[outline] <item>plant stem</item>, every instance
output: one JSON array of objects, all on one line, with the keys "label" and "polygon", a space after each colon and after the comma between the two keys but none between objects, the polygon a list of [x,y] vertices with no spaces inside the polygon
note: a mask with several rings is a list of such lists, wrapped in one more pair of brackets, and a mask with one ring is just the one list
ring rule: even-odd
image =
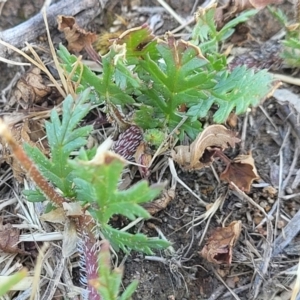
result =
[{"label": "plant stem", "polygon": [[40,172],[35,165],[27,155],[24,150],[20,147],[12,135],[7,125],[0,119],[0,134],[6,141],[10,147],[14,156],[19,162],[24,169],[28,172],[27,174],[35,183],[47,198],[60,207],[66,201],[64,197],[63,197],[58,193],[54,189]]},{"label": "plant stem", "polygon": [[87,299],[92,300],[101,300],[101,296],[100,296],[95,288],[91,283],[99,278],[97,270],[98,268],[98,252],[97,241],[93,233],[93,228],[95,224],[91,216],[83,215],[78,217],[77,231],[79,236],[81,240],[78,249],[80,253],[83,263],[82,267],[84,267],[83,273],[87,276],[81,281],[86,281],[88,294]]}]

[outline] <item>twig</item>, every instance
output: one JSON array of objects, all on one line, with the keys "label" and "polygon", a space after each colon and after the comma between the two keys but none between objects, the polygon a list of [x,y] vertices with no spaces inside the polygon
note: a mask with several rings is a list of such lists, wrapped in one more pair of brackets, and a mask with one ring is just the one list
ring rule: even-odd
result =
[{"label": "twig", "polygon": [[275,79],[277,79],[286,83],[292,84],[295,85],[300,86],[300,79],[298,78],[293,77],[285,75],[279,74],[273,74]]},{"label": "twig", "polygon": [[236,300],[240,300],[240,299],[236,294],[226,283],[218,273],[217,271],[213,269],[213,271],[218,280],[222,282],[225,287],[227,288],[230,293]]},{"label": "twig", "polygon": [[263,113],[267,118],[276,131],[278,131],[278,128],[275,124],[270,116],[267,112],[262,105],[259,105],[259,107]]},{"label": "twig", "polygon": [[287,245],[289,245],[293,238],[299,233],[300,229],[300,209],[293,217],[287,225],[283,228],[283,232],[278,236],[274,242],[274,249],[272,255],[272,257],[278,256],[284,249]]},{"label": "twig", "polygon": [[164,0],[157,0],[158,3],[165,8],[174,19],[178,21],[179,24],[184,25],[186,29],[190,32],[193,30],[188,26],[186,26],[186,22],[169,6]]},{"label": "twig", "polygon": [[[85,26],[98,15],[103,9],[98,0],[87,0],[83,1],[79,0],[63,0],[50,6],[47,10],[47,17],[49,25],[49,29],[51,30],[57,26],[56,18],[59,14],[71,16],[76,16],[77,23],[81,26]],[[43,19],[42,13],[40,13],[25,22],[13,28],[0,32],[0,39],[16,47],[23,47],[25,41],[29,43],[36,40],[41,35],[45,34],[46,30]],[[4,57],[6,58],[10,56],[11,52],[7,51],[6,47],[0,46],[0,57]],[[109,0],[102,0],[102,5],[106,5]]]},{"label": "twig", "polygon": [[279,159],[280,157],[279,164],[279,180],[278,189],[277,206],[275,218],[275,222],[274,239],[275,239],[277,235],[277,224],[279,219],[279,215],[281,203],[281,197],[283,194],[283,147],[281,147],[279,153]]},{"label": "twig", "polygon": [[284,200],[289,200],[293,198],[298,197],[300,196],[300,193],[296,193],[294,194],[283,196],[280,198]]},{"label": "twig", "polygon": [[289,172],[287,176],[283,182],[282,185],[282,189],[283,191],[286,187],[291,177],[292,176],[296,166],[299,160],[299,146],[300,146],[298,141],[296,139],[296,145],[294,153],[294,157],[291,165],[289,169]]},{"label": "twig", "polygon": [[247,128],[249,113],[249,110],[247,110],[245,115],[243,124],[241,137],[241,141],[240,145],[242,151],[243,149],[244,151],[245,147],[246,136]]}]

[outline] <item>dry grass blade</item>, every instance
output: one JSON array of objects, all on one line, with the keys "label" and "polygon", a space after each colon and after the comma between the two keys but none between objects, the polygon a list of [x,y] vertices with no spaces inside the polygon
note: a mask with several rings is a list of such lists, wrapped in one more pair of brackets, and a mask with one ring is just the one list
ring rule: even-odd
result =
[{"label": "dry grass blade", "polygon": [[176,172],[176,171],[173,160],[170,158],[168,159],[169,165],[169,167],[172,175],[175,180],[177,181],[185,188],[195,197],[198,199],[200,205],[204,206],[206,207],[208,203],[207,203],[203,200],[188,187],[178,176]]},{"label": "dry grass blade", "polygon": [[181,25],[185,26],[186,29],[190,32],[193,30],[188,26],[185,25],[187,25],[185,21],[183,20],[182,19],[167,3],[163,0],[157,0],[157,2],[167,10],[172,17],[178,21]]},{"label": "dry grass blade", "polygon": [[[48,41],[53,59],[55,64],[56,70],[57,70],[63,86],[65,91],[65,94],[69,94],[70,92],[70,90],[64,75],[63,72],[63,71],[58,61],[57,57],[56,52],[53,45],[50,34],[48,23],[47,21],[46,8],[44,8],[43,11],[43,16],[46,28],[47,35]],[[61,94],[65,97],[67,95]]]},{"label": "dry grass blade", "polygon": [[29,63],[25,63],[17,62],[4,58],[0,57],[0,61],[1,61],[8,64],[22,66],[30,66],[30,65]]},{"label": "dry grass blade", "polygon": [[51,81],[55,86],[61,94],[62,96],[66,97],[66,93],[64,91],[60,86],[56,80],[54,78],[50,72],[46,67],[44,64],[41,64],[37,62],[25,53],[17,48],[1,40],[0,39],[0,44],[7,47],[23,56],[25,58],[29,61],[34,65],[40,69],[48,76]]},{"label": "dry grass blade", "polygon": [[62,274],[65,267],[65,260],[61,255],[57,256],[58,255],[55,256],[56,260],[56,264],[55,268],[53,272],[53,275],[49,283],[45,292],[44,291],[43,299],[46,300],[52,300],[54,295],[56,291]]},{"label": "dry grass blade", "polygon": [[40,250],[36,263],[34,274],[34,276],[32,288],[32,292],[30,298],[30,300],[33,300],[35,296],[37,293],[39,286],[41,271],[43,267],[43,261],[44,255],[49,246],[48,242],[47,244],[46,242]]}]

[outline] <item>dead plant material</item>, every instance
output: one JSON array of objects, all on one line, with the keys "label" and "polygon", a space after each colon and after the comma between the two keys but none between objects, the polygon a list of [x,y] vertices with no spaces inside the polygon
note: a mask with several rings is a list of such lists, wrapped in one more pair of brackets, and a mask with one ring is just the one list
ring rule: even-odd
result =
[{"label": "dead plant material", "polygon": [[142,178],[147,178],[150,174],[148,165],[149,166],[150,164],[152,159],[152,155],[148,153],[147,152],[147,146],[145,142],[141,142],[139,146],[138,146],[135,154],[134,155],[135,160],[139,165],[143,165],[142,166],[138,166],[138,168]]},{"label": "dead plant material", "polygon": [[[48,155],[48,148],[46,140],[42,138],[44,138],[46,134],[41,122],[35,120],[29,119],[24,119],[24,121],[20,123],[12,125],[10,128],[11,129],[11,133],[13,137],[19,145],[26,143],[32,146],[38,147],[44,154]],[[17,181],[22,182],[24,178],[26,173],[22,167],[16,159],[12,156],[10,146],[9,148],[7,144],[0,136],[0,144],[2,147],[2,159],[11,166],[15,177]]]},{"label": "dead plant material", "polygon": [[34,67],[26,72],[19,80],[16,85],[11,96],[10,100],[5,108],[6,110],[16,104],[21,106],[23,109],[27,110],[35,104],[42,104],[45,98],[51,94],[52,90],[45,81],[45,80],[42,76],[40,68]]},{"label": "dead plant material", "polygon": [[153,215],[166,208],[169,203],[175,198],[175,187],[171,187],[170,189],[164,191],[159,199],[157,199],[149,203],[143,205],[144,208],[152,215]]},{"label": "dead plant material", "polygon": [[245,10],[252,9],[261,9],[271,4],[279,4],[283,1],[281,0],[249,0],[237,1],[223,0],[222,2],[221,0],[221,5],[217,8],[215,18],[215,20],[217,24],[218,29],[222,28],[226,23],[233,19],[236,15]]},{"label": "dead plant material", "polygon": [[232,221],[228,227],[220,227],[216,228],[208,239],[206,244],[199,254],[210,262],[216,264],[226,264],[230,265],[232,261],[232,250],[235,244],[238,239],[241,232],[241,221]]},{"label": "dead plant material", "polygon": [[220,179],[229,182],[227,183],[233,182],[237,185],[239,189],[245,192],[249,192],[253,181],[259,178],[254,162],[254,160],[251,153],[247,155],[240,155],[233,159],[233,161],[229,163],[224,171],[220,176]]},{"label": "dead plant material", "polygon": [[100,61],[100,57],[97,53],[93,48],[92,44],[97,40],[97,34],[90,32],[86,31],[78,25],[74,17],[68,16],[59,15],[57,18],[58,26],[58,30],[64,32],[66,40],[68,41],[68,49],[73,52],[78,53],[85,49],[91,58],[96,61]]},{"label": "dead plant material", "polygon": [[44,195],[58,206],[62,205],[65,200],[50,184],[42,175],[39,170],[34,164],[24,151],[22,147],[18,144],[11,132],[8,126],[5,122],[0,119],[0,135],[6,142],[10,148],[15,159],[22,165],[23,169],[27,172],[27,176],[31,177],[31,178],[39,188],[43,191]]},{"label": "dead plant material", "polygon": [[236,133],[228,129],[222,125],[211,125],[201,132],[193,143],[189,146],[179,146],[175,147],[171,154],[174,161],[178,163],[184,170],[197,170],[206,167],[212,164],[214,151],[209,151],[216,147],[222,151],[230,146],[233,147],[241,140],[236,137]]},{"label": "dead plant material", "polygon": [[2,221],[3,222],[2,218],[0,218],[0,250],[7,253],[17,253],[25,255],[31,255],[30,253],[23,250],[18,247],[19,237],[20,236],[19,229],[15,228],[12,227],[12,224],[8,223],[4,225],[3,225]]},{"label": "dead plant material", "polygon": [[65,224],[65,223],[67,220],[65,212],[63,208],[59,207],[55,209],[54,209],[49,212],[45,213],[40,216],[40,220],[53,223]]}]

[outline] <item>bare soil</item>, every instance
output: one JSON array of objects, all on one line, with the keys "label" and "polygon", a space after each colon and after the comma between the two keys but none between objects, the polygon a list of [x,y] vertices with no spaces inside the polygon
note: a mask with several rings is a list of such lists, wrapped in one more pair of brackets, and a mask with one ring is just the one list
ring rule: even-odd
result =
[{"label": "bare soil", "polygon": [[[158,236],[153,224],[160,229],[166,238],[172,242],[172,248],[149,257],[136,253],[126,257],[123,283],[125,287],[134,279],[138,279],[140,283],[133,299],[179,300],[210,299],[290,299],[295,277],[284,272],[297,265],[299,258],[299,236],[296,232],[289,245],[277,255],[272,255],[272,251],[279,246],[277,239],[299,210],[299,184],[295,180],[300,164],[298,157],[299,141],[299,113],[287,104],[280,103],[272,97],[263,103],[261,107],[253,109],[247,114],[238,117],[236,126],[232,128],[243,139],[240,148],[229,151],[229,156],[239,152],[246,153],[251,151],[261,180],[254,184],[248,196],[267,213],[274,217],[272,221],[275,231],[271,234],[271,245],[267,239],[270,237],[267,221],[257,228],[258,224],[263,221],[264,216],[258,208],[235,192],[224,183],[219,183],[211,168],[195,172],[186,173],[177,168],[178,175],[192,190],[207,202],[212,203],[220,197],[224,198],[222,206],[210,220],[195,226],[197,218],[205,212],[199,201],[178,183],[176,189],[176,196],[168,206],[143,224],[140,231],[151,236]],[[226,225],[235,220],[242,220],[242,232],[233,252],[233,260],[231,266],[211,264],[199,255],[209,234],[217,227]],[[104,16],[95,20],[87,27],[98,32],[105,30],[124,28],[117,25],[115,14],[119,14],[127,26],[140,25],[151,18],[151,8],[159,6],[157,1],[113,1],[109,4]],[[42,7],[44,1],[26,1],[8,0],[3,7],[0,23],[0,30],[10,28],[31,17]],[[250,32],[248,39],[242,46],[250,47],[260,45],[261,47],[281,29],[267,9],[263,9],[254,19],[249,22]],[[19,193],[23,186],[16,182],[8,165],[2,162],[1,169],[3,183],[0,182],[0,200],[4,200],[10,195],[9,188]],[[0,82],[0,90],[4,91],[18,72],[25,72],[22,68],[1,63]],[[183,18],[190,16],[195,3],[191,1],[181,1],[169,0],[169,5]],[[168,12],[160,13],[162,22],[156,33],[162,34],[179,26]],[[298,77],[297,71],[277,67],[275,72]],[[293,4],[286,0],[281,6],[291,17]],[[143,13],[132,10],[135,3],[150,9]],[[300,88],[284,83],[283,87],[297,94]],[[10,92],[6,90],[2,95],[2,108],[9,99]],[[2,214],[17,212],[19,208],[11,204]],[[28,259],[23,265],[34,266],[34,259]],[[55,31],[54,40],[62,41],[63,37]],[[150,183],[155,183],[158,174],[154,173],[150,178]],[[171,181],[171,176],[167,168],[163,177]],[[267,258],[271,259],[265,269],[262,268],[262,264]],[[224,167],[217,162],[214,167],[217,171]],[[75,267],[73,282],[79,282]],[[290,200],[284,197],[295,194]],[[66,299],[57,295],[54,299]],[[275,188],[268,191],[267,186]],[[12,299],[18,299],[15,293]],[[43,43],[43,37],[38,42]],[[269,59],[263,56],[262,60]],[[275,204],[277,208],[272,210]]]}]

